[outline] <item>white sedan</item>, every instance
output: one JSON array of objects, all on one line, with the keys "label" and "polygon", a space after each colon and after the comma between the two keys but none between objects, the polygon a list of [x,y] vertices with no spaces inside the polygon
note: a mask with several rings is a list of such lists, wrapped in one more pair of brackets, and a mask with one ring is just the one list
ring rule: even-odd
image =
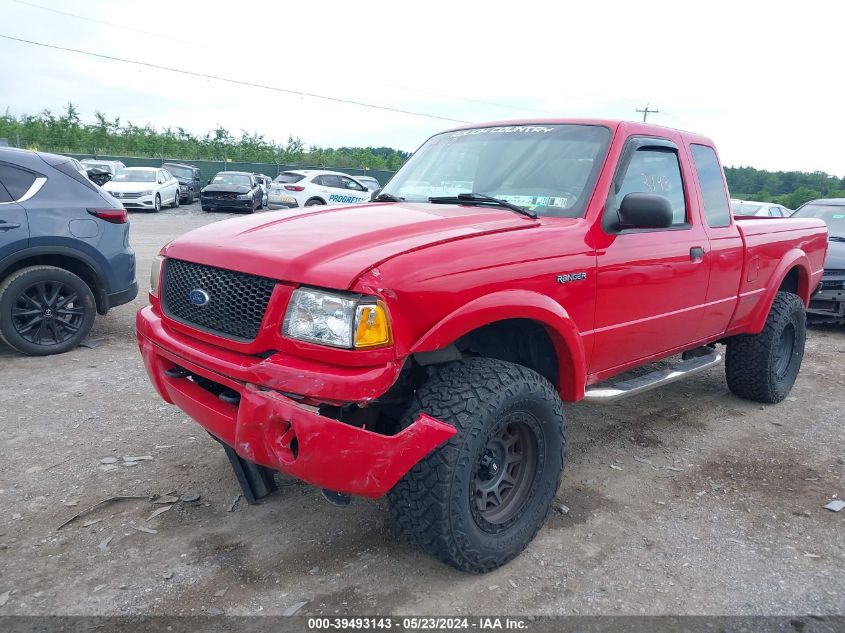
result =
[{"label": "white sedan", "polygon": [[268,192],[268,207],[272,209],[322,205],[353,204],[369,202],[370,190],[350,176],[340,172],[320,170],[292,170],[281,173],[273,181]]},{"label": "white sedan", "polygon": [[150,167],[129,167],[118,170],[114,175],[113,179],[103,185],[104,190],[122,202],[124,207],[128,209],[147,209],[159,212],[163,205],[178,207],[180,202],[180,194],[179,181],[166,169]]}]

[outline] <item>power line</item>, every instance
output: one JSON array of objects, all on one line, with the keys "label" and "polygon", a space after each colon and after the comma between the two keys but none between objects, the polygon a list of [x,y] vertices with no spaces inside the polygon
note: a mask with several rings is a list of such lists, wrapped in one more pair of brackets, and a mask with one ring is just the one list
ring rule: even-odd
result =
[{"label": "power line", "polygon": [[463,124],[471,122],[417,111],[406,110],[389,106],[384,106],[355,100],[329,96],[266,85],[204,73],[189,71],[171,67],[92,52],[74,48],[64,47],[7,35],[0,33],[0,38],[56,50],[67,51],[102,59],[126,63],[191,76],[234,84],[269,90],[277,92],[341,103],[409,115]]},{"label": "power line", "polygon": [[653,113],[659,113],[658,109],[651,110],[649,107],[650,103],[646,105],[645,109],[636,109],[635,111],[643,114],[643,122],[646,122],[648,114]]},{"label": "power line", "polygon": [[[69,17],[118,28],[137,33],[147,35],[166,40],[174,41],[211,50],[218,50],[201,43],[187,40],[155,32],[76,14],[41,5],[23,0],[11,0],[16,3]],[[464,102],[473,103],[506,109],[523,111],[551,115],[559,117],[559,113],[545,110],[505,104],[429,91],[403,86],[396,85],[392,87],[422,94],[442,97]]]},{"label": "power line", "polygon": [[95,23],[155,37],[162,39],[175,41],[196,46],[197,43],[179,38],[137,28],[107,21],[79,15],[21,0],[11,0],[19,4],[70,17]]},{"label": "power line", "polygon": [[482,100],[455,96],[443,93],[430,91],[398,85],[392,87],[419,93],[473,103],[501,108],[505,109],[518,110],[543,114],[550,115],[557,117],[563,116],[558,113],[545,110],[504,104]]}]

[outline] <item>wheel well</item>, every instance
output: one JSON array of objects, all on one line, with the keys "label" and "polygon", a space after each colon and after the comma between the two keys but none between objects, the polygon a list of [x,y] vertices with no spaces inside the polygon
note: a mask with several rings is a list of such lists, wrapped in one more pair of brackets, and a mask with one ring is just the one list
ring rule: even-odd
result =
[{"label": "wheel well", "polygon": [[305,204],[307,205],[309,203],[313,201],[318,201],[323,205],[327,204],[325,200],[318,196],[313,196],[307,200]]},{"label": "wheel well", "polygon": [[0,272],[0,280],[4,279],[13,273],[29,266],[42,265],[52,266],[66,270],[80,277],[90,288],[95,298],[98,312],[103,315],[106,308],[104,291],[97,275],[92,268],[81,260],[66,255],[50,254],[43,254],[25,258],[15,262]]},{"label": "wheel well", "polygon": [[511,319],[488,324],[463,336],[453,344],[462,355],[487,357],[522,365],[535,371],[557,386],[559,382],[559,368],[554,342],[543,324],[527,319]]},{"label": "wheel well", "polygon": [[799,284],[800,266],[795,266],[789,270],[789,271],[781,283],[778,291],[788,292],[794,294],[799,295]]}]

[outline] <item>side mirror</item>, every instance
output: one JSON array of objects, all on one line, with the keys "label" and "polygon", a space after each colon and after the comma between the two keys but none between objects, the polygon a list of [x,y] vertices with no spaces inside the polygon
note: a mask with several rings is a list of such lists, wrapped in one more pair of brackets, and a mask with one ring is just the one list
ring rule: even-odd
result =
[{"label": "side mirror", "polygon": [[381,193],[382,189],[383,188],[379,188],[377,189],[376,189],[372,192],[370,197],[370,201],[372,201]]},{"label": "side mirror", "polygon": [[207,181],[207,185],[211,185],[212,184],[212,180],[210,179]]},{"label": "side mirror", "polygon": [[621,229],[631,228],[642,229],[663,229],[671,227],[673,223],[673,210],[670,201],[664,196],[646,193],[629,193],[623,199],[618,212],[621,225]]}]

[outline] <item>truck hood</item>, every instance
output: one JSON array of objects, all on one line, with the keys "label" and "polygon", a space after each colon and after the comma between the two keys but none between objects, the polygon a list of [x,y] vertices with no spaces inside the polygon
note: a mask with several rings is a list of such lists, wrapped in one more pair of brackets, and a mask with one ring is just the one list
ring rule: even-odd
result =
[{"label": "truck hood", "polygon": [[296,283],[339,289],[350,288],[360,275],[379,263],[401,254],[440,243],[492,233],[528,229],[538,226],[538,222],[506,210],[479,207],[416,203],[381,203],[355,206],[308,207],[296,212],[282,215],[272,212],[214,223],[190,232],[172,242],[162,250],[165,256]]}]

